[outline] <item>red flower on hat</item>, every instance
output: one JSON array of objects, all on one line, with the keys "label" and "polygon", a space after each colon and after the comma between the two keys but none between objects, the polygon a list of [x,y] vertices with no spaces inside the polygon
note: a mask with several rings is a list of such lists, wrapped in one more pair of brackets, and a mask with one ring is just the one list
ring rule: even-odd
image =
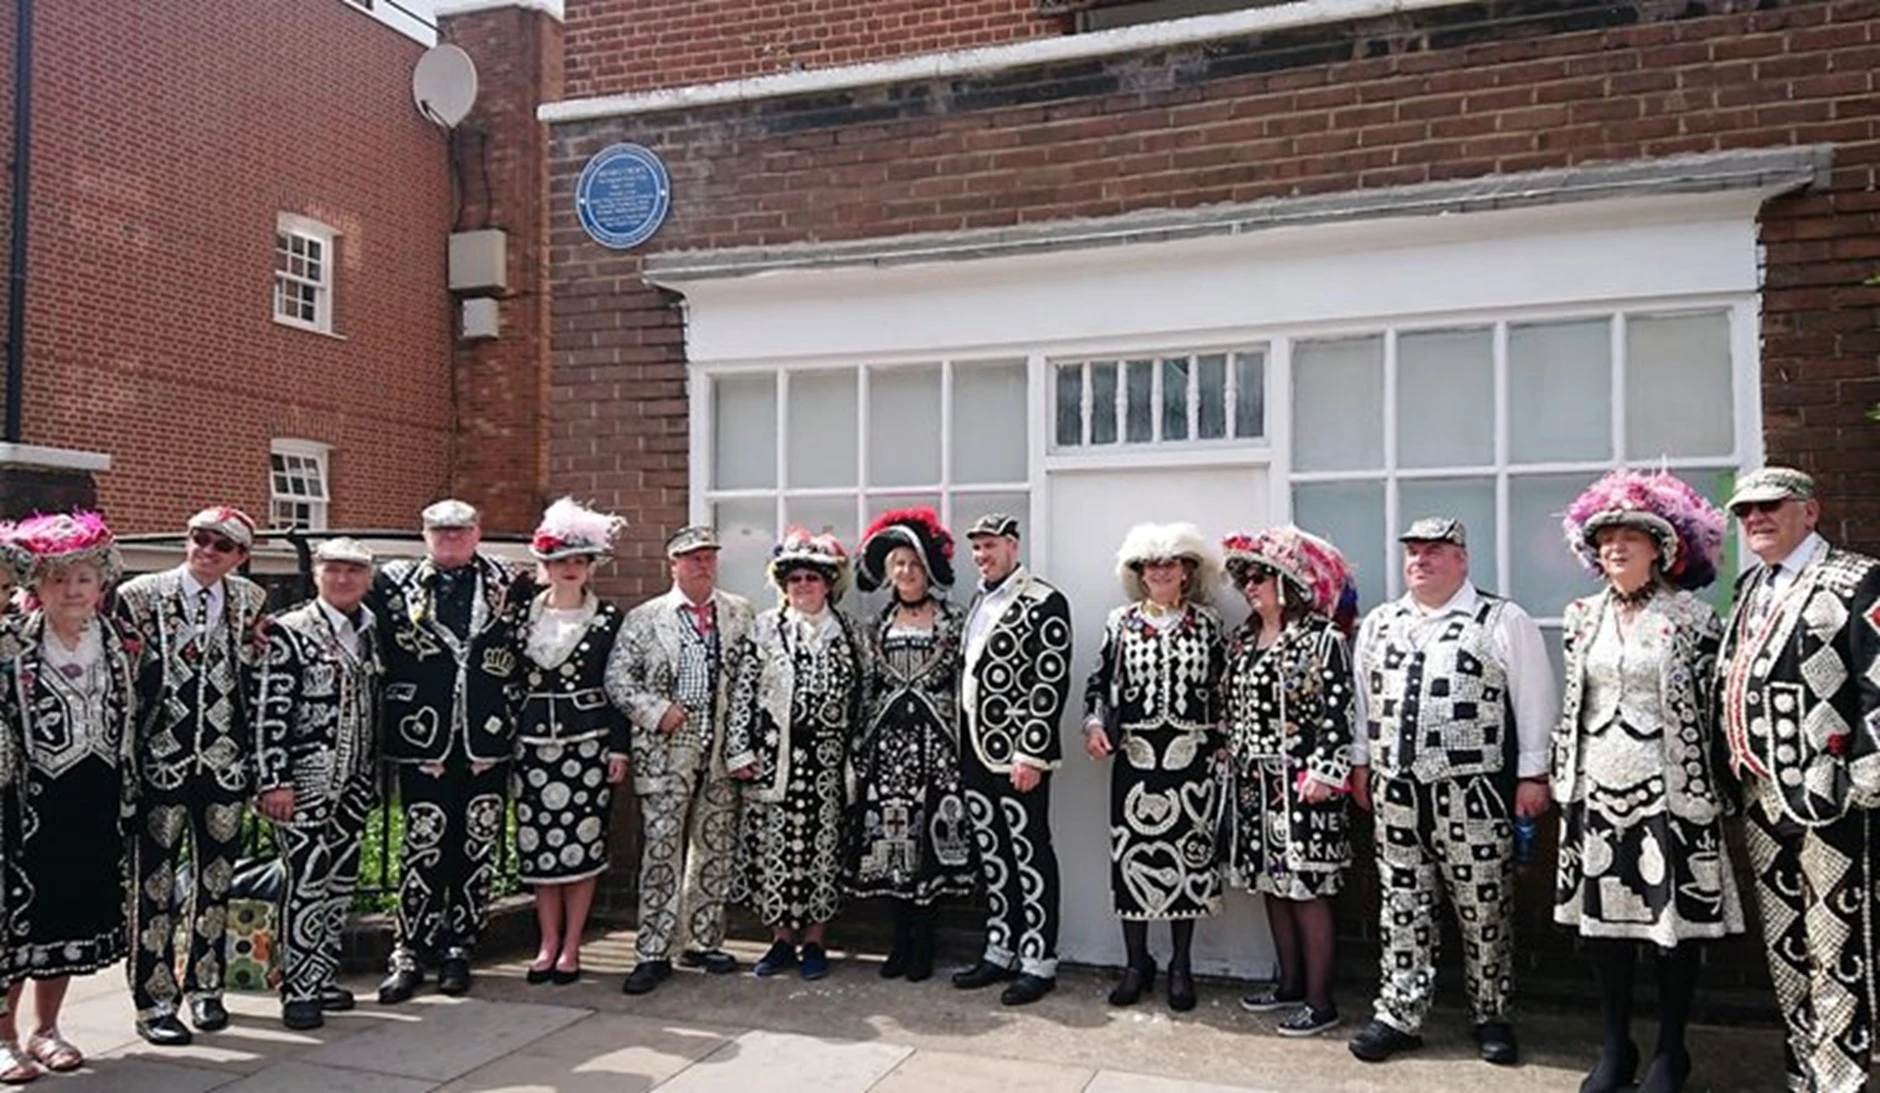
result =
[{"label": "red flower on hat", "polygon": [[540,532],[532,540],[531,546],[536,552],[549,553],[559,549],[564,546],[564,540],[550,533]]}]

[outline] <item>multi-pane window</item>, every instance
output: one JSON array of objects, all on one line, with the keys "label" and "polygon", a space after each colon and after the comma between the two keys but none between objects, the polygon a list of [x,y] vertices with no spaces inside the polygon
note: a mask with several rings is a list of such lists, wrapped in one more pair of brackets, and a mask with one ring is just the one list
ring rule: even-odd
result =
[{"label": "multi-pane window", "polygon": [[[1332,537],[1356,563],[1365,607],[1402,592],[1396,531],[1418,516],[1440,514],[1461,518],[1469,527],[1472,578],[1482,587],[1509,595],[1546,624],[1558,618],[1567,602],[1597,587],[1561,541],[1561,514],[1589,483],[1615,466],[1668,467],[1719,504],[1727,495],[1739,459],[1730,306],[1692,310],[1639,311],[1461,325],[1435,329],[1389,328],[1361,336],[1298,341],[1291,344],[1291,479],[1294,522]],[[1722,603],[1727,579],[1709,591]]]},{"label": "multi-pane window", "polygon": [[332,332],[333,259],[334,234],[329,228],[302,217],[282,213],[278,220],[275,241],[275,270],[273,312],[277,321],[327,333]]},{"label": "multi-pane window", "polygon": [[1238,350],[1055,362],[1052,366],[1052,448],[1059,451],[1116,446],[1194,442],[1260,443],[1265,437],[1265,352],[1261,349]]},{"label": "multi-pane window", "polygon": [[277,441],[272,445],[270,484],[270,523],[277,527],[297,527],[310,530],[324,530],[327,526],[329,497],[327,448],[323,445],[301,441]]},{"label": "multi-pane window", "polygon": [[[985,512],[1004,511],[1025,518],[1029,510],[1026,364],[1022,359],[728,372],[711,377],[710,477],[706,497],[725,549],[721,573],[729,588],[762,597],[763,565],[784,527],[833,532],[852,551],[862,528],[886,510],[919,505],[934,507],[949,526],[959,530]],[[956,558],[964,582],[970,570],[961,541]]]}]

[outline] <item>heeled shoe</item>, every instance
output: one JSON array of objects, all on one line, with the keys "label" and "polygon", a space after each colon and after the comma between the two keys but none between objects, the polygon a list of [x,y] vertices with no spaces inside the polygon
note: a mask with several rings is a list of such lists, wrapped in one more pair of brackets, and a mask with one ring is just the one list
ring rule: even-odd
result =
[{"label": "heeled shoe", "polygon": [[1108,996],[1110,1006],[1122,1007],[1136,1004],[1145,993],[1152,994],[1156,971],[1156,963],[1151,959],[1143,966],[1129,965]]},{"label": "heeled shoe", "polygon": [[1185,963],[1179,964],[1171,963],[1168,970],[1167,1000],[1170,1010],[1177,1012],[1188,1012],[1196,1007],[1198,999],[1195,984],[1190,966]]},{"label": "heeled shoe", "polygon": [[1639,1061],[1639,1050],[1631,1041],[1627,1041],[1616,1051],[1602,1049],[1598,1060],[1579,1086],[1579,1093],[1614,1093],[1631,1084],[1636,1073]]},{"label": "heeled shoe", "polygon": [[542,968],[528,967],[525,972],[525,982],[529,985],[543,985],[550,982],[554,971],[553,964]]}]

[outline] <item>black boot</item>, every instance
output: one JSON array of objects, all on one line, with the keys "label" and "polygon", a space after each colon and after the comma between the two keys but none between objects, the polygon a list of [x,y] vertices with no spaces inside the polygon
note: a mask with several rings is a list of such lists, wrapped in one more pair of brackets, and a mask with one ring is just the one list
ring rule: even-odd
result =
[{"label": "black boot", "polygon": [[912,953],[911,922],[913,908],[906,900],[893,899],[890,906],[893,935],[890,952],[878,970],[880,977],[887,979],[900,978],[906,973]]},{"label": "black boot", "polygon": [[1129,965],[1108,996],[1109,1005],[1120,1007],[1133,1005],[1146,993],[1152,994],[1157,967],[1153,958],[1144,957],[1142,963]]},{"label": "black boot", "polygon": [[905,972],[905,979],[909,982],[920,982],[929,979],[933,972],[935,953],[935,908],[915,906],[910,909],[910,953]]},{"label": "black boot", "polygon": [[1195,984],[1189,963],[1185,960],[1171,960],[1168,971],[1167,1001],[1171,1010],[1178,1012],[1186,1012],[1195,1008],[1198,998]]}]

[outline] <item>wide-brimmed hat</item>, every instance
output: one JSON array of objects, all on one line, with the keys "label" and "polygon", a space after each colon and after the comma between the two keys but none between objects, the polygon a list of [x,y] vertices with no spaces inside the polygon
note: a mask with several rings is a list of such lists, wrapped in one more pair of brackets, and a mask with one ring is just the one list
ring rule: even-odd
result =
[{"label": "wide-brimmed hat", "polygon": [[932,585],[950,589],[955,579],[953,565],[954,539],[931,508],[911,508],[888,512],[877,519],[865,532],[858,554],[856,582],[861,591],[871,592],[887,583],[886,558],[897,546],[910,547],[920,559]]},{"label": "wide-brimmed hat", "polygon": [[1748,473],[1741,478],[1724,508],[1733,511],[1738,505],[1791,499],[1810,500],[1816,496],[1814,479],[1805,472],[1785,466],[1766,466]]},{"label": "wide-brimmed hat", "polygon": [[89,562],[97,566],[104,584],[112,584],[122,572],[122,561],[113,536],[100,513],[79,509],[69,514],[37,515],[19,523],[15,530],[15,541],[31,552],[34,558],[28,581],[35,584],[47,575],[75,564]]},{"label": "wide-brimmed hat", "polygon": [[599,558],[611,556],[614,539],[626,525],[625,518],[597,512],[568,497],[564,497],[549,505],[532,537],[529,549],[531,555],[539,561],[550,561],[579,556]]},{"label": "wide-brimmed hat", "polygon": [[1649,534],[1658,545],[1663,574],[1676,587],[1695,590],[1711,584],[1716,578],[1726,521],[1722,512],[1689,485],[1668,472],[1645,474],[1620,468],[1594,483],[1568,508],[1561,525],[1568,545],[1596,577],[1605,575],[1598,556],[1597,533],[1603,528],[1617,526],[1631,527]]},{"label": "wide-brimmed hat", "polygon": [[252,549],[255,537],[255,522],[241,510],[228,506],[211,506],[200,511],[190,518],[186,526],[188,531],[205,530],[220,535],[244,549]]},{"label": "wide-brimmed hat", "polygon": [[1128,533],[1116,556],[1118,578],[1132,600],[1145,600],[1148,594],[1140,571],[1147,562],[1185,560],[1195,563],[1195,578],[1185,592],[1186,599],[1196,603],[1206,603],[1219,581],[1221,566],[1214,546],[1194,525],[1187,523],[1156,524],[1146,523],[1134,526]]},{"label": "wide-brimmed hat", "polygon": [[822,575],[829,584],[829,603],[840,601],[850,582],[850,563],[847,553],[833,533],[813,534],[800,527],[791,527],[772,551],[767,570],[768,581],[781,593],[785,590],[788,574],[799,569],[809,569]]},{"label": "wide-brimmed hat", "polygon": [[1227,574],[1236,587],[1243,586],[1252,567],[1262,565],[1269,567],[1292,586],[1292,594],[1304,597],[1311,610],[1328,618],[1335,617],[1353,576],[1352,568],[1337,547],[1327,540],[1292,525],[1282,525],[1251,534],[1235,533],[1225,538],[1222,545]]}]

